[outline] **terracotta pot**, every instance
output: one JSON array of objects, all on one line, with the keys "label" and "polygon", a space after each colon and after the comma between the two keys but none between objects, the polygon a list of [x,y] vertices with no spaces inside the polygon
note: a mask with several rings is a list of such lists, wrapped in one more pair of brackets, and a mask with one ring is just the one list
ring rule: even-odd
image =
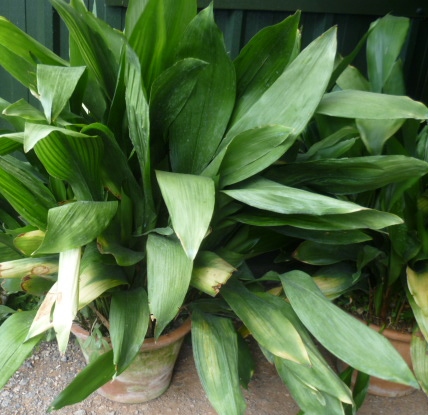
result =
[{"label": "terracotta pot", "polygon": [[[190,318],[182,326],[175,330],[159,337],[157,341],[151,338],[145,340],[138,355],[130,366],[121,374],[112,381],[99,388],[97,392],[101,395],[111,400],[122,403],[142,403],[153,399],[159,396],[165,392],[169,386],[171,379],[175,363],[185,336],[190,331],[191,323]],[[87,363],[108,350],[110,346],[102,348],[97,348],[89,345],[86,341],[89,337],[89,333],[78,325],[73,325],[72,332],[76,337],[81,349]]]},{"label": "terracotta pot", "polygon": [[[398,397],[408,395],[414,392],[416,390],[410,386],[384,380],[372,376],[370,379],[370,383],[368,393],[372,395],[387,397]],[[412,335],[408,333],[404,333],[389,329],[384,329],[382,332],[380,327],[371,323],[369,327],[383,334],[391,343],[400,354],[411,369],[412,367],[410,347]],[[337,367],[341,371],[345,369],[347,365],[341,361],[338,361]]]}]

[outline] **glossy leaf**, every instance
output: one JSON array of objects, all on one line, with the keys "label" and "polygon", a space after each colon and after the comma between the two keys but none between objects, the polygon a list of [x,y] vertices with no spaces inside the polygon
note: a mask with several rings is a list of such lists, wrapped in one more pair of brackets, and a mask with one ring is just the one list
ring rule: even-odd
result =
[{"label": "glossy leaf", "polygon": [[[46,122],[46,118],[41,111],[30,104],[24,99],[21,99],[16,102],[6,107],[3,111],[3,115],[5,115],[8,117],[14,117],[21,118],[26,121],[41,121]],[[62,69],[68,69],[64,67],[56,67]]]},{"label": "glossy leaf", "polygon": [[227,186],[244,180],[255,175],[272,164],[280,158],[295,141],[290,137],[290,129],[282,126],[266,126],[246,131],[236,136],[228,146],[223,158],[220,168],[221,182],[222,186]]},{"label": "glossy leaf", "polygon": [[386,338],[357,320],[330,302],[320,291],[310,276],[300,271],[293,271],[279,276],[281,280],[288,299],[299,318],[306,327],[330,352],[356,369],[383,379],[405,384],[418,388],[418,384],[409,368],[403,359]]},{"label": "glossy leaf", "polygon": [[151,182],[152,178],[150,152],[150,131],[149,108],[141,75],[141,67],[134,52],[129,48],[127,50],[127,64],[125,77],[126,81],[126,91],[125,95],[126,103],[126,111],[128,118],[130,138],[137,156],[142,179],[144,207],[143,219],[143,231],[151,230],[154,226],[156,215],[153,199]]},{"label": "glossy leaf", "polygon": [[80,78],[85,70],[85,67],[66,67],[43,65],[37,65],[37,86],[40,99],[47,120],[49,124],[56,120],[67,104],[73,93]]},{"label": "glossy leaf", "polygon": [[67,62],[58,56],[3,17],[0,17],[0,65],[9,73],[25,86],[29,88],[33,91],[37,91],[36,84],[36,64],[41,63],[51,65],[67,66]]},{"label": "glossy leaf", "polygon": [[259,31],[244,47],[234,62],[236,71],[237,81],[237,101],[234,109],[233,120],[239,119],[251,106],[255,104],[264,92],[272,85],[294,58],[296,46],[298,42],[298,26],[300,18],[300,12],[298,12],[275,25],[267,27]]},{"label": "glossy leaf", "polygon": [[375,210],[364,210],[351,213],[345,215],[341,214],[325,215],[321,216],[298,214],[283,215],[255,210],[251,210],[246,212],[235,215],[234,219],[240,222],[258,226],[280,226],[287,225],[310,230],[327,231],[333,231],[357,229],[367,228],[374,229],[381,229],[390,226],[402,223],[402,219],[395,215]]},{"label": "glossy leaf", "polygon": [[201,243],[208,231],[209,225],[213,214],[215,202],[215,190],[213,180],[207,177],[192,175],[167,172],[157,170],[156,176],[165,202],[169,212],[174,230],[178,237],[186,253],[191,261],[195,258]]},{"label": "glossy leaf", "polygon": [[[221,294],[232,309],[249,330],[258,343],[275,355],[301,364],[310,364],[308,354],[300,335],[287,316],[287,310],[273,305],[269,302],[251,292],[240,283],[236,281],[229,280],[227,284],[222,287]],[[269,315],[269,319],[264,318]]]},{"label": "glossy leaf", "polygon": [[56,201],[48,189],[36,174],[34,170],[30,168],[24,163],[15,158],[8,156],[0,157],[0,192],[24,220],[30,224],[42,229],[46,229],[48,210],[56,205]]},{"label": "glossy leaf", "polygon": [[415,270],[408,266],[406,271],[407,279],[407,283],[410,293],[424,316],[428,319],[428,271],[424,269],[422,270]]},{"label": "glossy leaf", "polygon": [[195,310],[192,314],[192,342],[196,368],[203,387],[211,404],[219,415],[235,415],[244,414],[246,406],[244,398],[239,384],[238,369],[238,353],[237,334],[231,320],[203,313]]},{"label": "glossy leaf", "polygon": [[[219,292],[221,288],[228,280],[236,269],[231,265],[213,252],[206,251],[198,252],[198,256],[196,257],[192,273],[191,284],[195,288],[212,296],[216,296]],[[0,267],[0,277],[2,275]]]},{"label": "glossy leaf", "polygon": [[424,120],[428,119],[428,108],[420,102],[415,101],[405,96],[396,96],[370,92],[351,90],[344,90],[325,94],[320,103],[317,109],[317,113],[337,117],[354,118],[384,120],[405,119],[413,119]]},{"label": "glossy leaf", "polygon": [[427,341],[419,330],[417,330],[412,334],[411,349],[411,354],[413,369],[422,389],[426,393],[428,393],[428,345]]},{"label": "glossy leaf", "polygon": [[160,335],[168,323],[178,314],[179,310],[182,305],[190,284],[193,261],[188,258],[179,241],[171,237],[163,237],[153,233],[148,236],[147,247],[147,266],[148,292],[150,311],[156,321],[155,334],[156,339]]},{"label": "glossy leaf", "polygon": [[150,315],[147,294],[143,288],[126,291],[118,291],[113,294],[109,316],[110,326],[109,330],[111,338],[114,355],[113,361],[116,367],[117,372],[123,372],[131,363],[139,351],[143,343],[149,325]]},{"label": "glossy leaf", "polygon": [[319,191],[337,194],[353,194],[382,188],[389,184],[401,182],[409,179],[421,177],[428,173],[428,165],[425,161],[400,155],[390,155],[386,156],[379,156],[357,157],[317,160],[307,162],[293,163],[281,166],[271,173],[269,177],[286,185],[293,186],[310,186]]},{"label": "glossy leaf", "polygon": [[53,410],[58,410],[68,405],[72,405],[85,399],[92,393],[109,381],[113,379],[115,372],[115,368],[113,364],[113,350],[111,350],[101,355],[95,360],[89,364],[82,370],[78,374],[68,386],[56,397],[48,408],[49,412]]},{"label": "glossy leaf", "polygon": [[[242,132],[249,129],[269,124],[279,124],[290,128],[294,137],[300,134],[305,127],[315,111],[326,89],[333,70],[334,60],[336,53],[336,29],[332,28],[314,41],[297,56],[281,75],[263,94],[260,98],[229,130],[224,144],[228,144],[233,137]],[[305,111],[300,110],[305,107]]]},{"label": "glossy leaf", "polygon": [[[285,186],[267,179],[257,178],[240,185],[238,189],[226,190],[222,191],[229,196],[244,203],[256,208],[283,214],[301,214],[322,216],[320,215],[347,214],[365,210],[366,209],[354,203],[332,198],[319,194],[291,187]],[[385,227],[391,218],[385,215]]]},{"label": "glossy leaf", "polygon": [[[167,68],[173,63],[179,42],[183,37],[186,29],[191,20],[196,16],[196,0],[177,1],[175,0],[149,0],[140,5],[131,5],[136,12],[140,14],[138,18],[134,17],[127,17],[126,33],[130,45],[136,53],[141,64],[143,83],[148,92],[154,80]],[[146,41],[150,38],[150,42]]]},{"label": "glossy leaf", "polygon": [[100,233],[107,227],[116,212],[117,206],[117,202],[88,202],[83,201],[70,203],[59,207],[50,209],[48,215],[48,229],[44,241],[36,253],[57,253],[83,246],[95,240]]},{"label": "glossy leaf", "polygon": [[235,73],[233,64],[225,48],[223,40],[223,35],[214,22],[212,5],[199,13],[195,19],[190,23],[178,48],[177,59],[194,58],[208,63],[205,69],[199,74],[197,83],[192,93],[169,131],[167,138],[170,144],[170,157],[172,170],[176,172],[198,174],[207,166],[214,156],[221,141],[229,120],[234,105],[236,89],[235,82]]},{"label": "glossy leaf", "polygon": [[102,189],[99,169],[103,152],[103,145],[102,140],[98,137],[92,137],[79,133],[59,128],[34,124],[27,124],[25,131],[25,146],[27,151],[32,147],[28,148],[29,143],[39,139],[35,147],[35,151],[38,157],[45,167],[49,174],[58,179],[67,181],[73,189],[77,199],[82,200],[102,200]]},{"label": "glossy leaf", "polygon": [[410,20],[407,18],[388,15],[375,22],[375,27],[371,31],[367,39],[367,45],[366,49],[368,74],[372,92],[381,92],[393,69],[394,65],[400,54],[406,40],[410,25]]},{"label": "glossy leaf", "polygon": [[79,309],[81,309],[103,294],[105,292],[117,286],[129,284],[122,268],[114,264],[107,264],[103,256],[98,250],[95,243],[86,246],[81,262],[79,284]]},{"label": "glossy leaf", "polygon": [[76,316],[78,308],[79,271],[81,255],[81,247],[65,251],[59,253],[59,266],[57,284],[57,296],[53,313],[53,326],[56,334],[59,350],[63,355],[66,351],[69,337],[73,321]]},{"label": "glossy leaf", "polygon": [[0,362],[2,363],[0,369],[0,388],[4,387],[10,378],[21,366],[27,357],[32,353],[33,349],[41,340],[42,336],[35,337],[29,341],[25,341],[30,326],[36,312],[31,311],[22,311],[12,314],[0,327],[0,336],[2,340],[0,344]]},{"label": "glossy leaf", "polygon": [[74,7],[62,0],[50,0],[52,4],[67,26],[75,45],[78,49],[88,69],[94,76],[104,93],[111,99],[114,94],[121,50],[124,44],[124,36],[118,31],[113,29],[106,23],[96,17],[85,9],[82,0],[77,0],[81,7]]}]

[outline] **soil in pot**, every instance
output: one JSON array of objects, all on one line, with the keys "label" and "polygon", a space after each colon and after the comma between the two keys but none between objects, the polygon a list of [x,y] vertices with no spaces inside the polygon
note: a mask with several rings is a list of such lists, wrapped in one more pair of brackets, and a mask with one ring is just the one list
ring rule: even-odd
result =
[{"label": "soil in pot", "polygon": [[[99,394],[113,401],[124,403],[140,403],[149,401],[159,396],[165,392],[169,386],[171,379],[175,363],[185,336],[189,333],[191,326],[190,318],[181,326],[173,331],[159,337],[157,341],[151,338],[145,340],[138,355],[128,369],[114,379],[116,380],[107,383],[98,390]],[[72,330],[80,346],[86,361],[88,363],[93,359],[108,350],[110,346],[105,342],[102,348],[97,347],[92,343],[87,341],[89,333],[78,325],[73,325]]]}]

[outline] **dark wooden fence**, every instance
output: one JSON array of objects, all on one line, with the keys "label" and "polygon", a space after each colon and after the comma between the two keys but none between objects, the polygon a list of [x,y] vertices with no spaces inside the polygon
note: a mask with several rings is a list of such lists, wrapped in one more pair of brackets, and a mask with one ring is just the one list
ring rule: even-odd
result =
[{"label": "dark wooden fence", "polygon": [[[341,54],[348,54],[367,30],[372,21],[388,13],[410,17],[412,22],[410,36],[403,55],[408,93],[414,98],[428,103],[428,0],[260,0],[214,0],[216,21],[225,34],[225,42],[233,58],[257,31],[266,26],[280,21],[298,9],[302,10],[303,46],[333,25],[338,25],[338,48]],[[62,56],[67,58],[68,42],[67,30],[53,10],[48,0],[0,0],[0,14],[13,22],[29,34]],[[129,0],[83,0],[91,10],[95,3],[97,15],[116,28],[123,28],[126,8]],[[23,87],[15,82],[0,68],[0,97],[12,101],[27,96]],[[364,66],[364,54],[360,54],[357,61],[358,66]],[[209,4],[209,0],[199,0],[199,6],[204,7]]]}]

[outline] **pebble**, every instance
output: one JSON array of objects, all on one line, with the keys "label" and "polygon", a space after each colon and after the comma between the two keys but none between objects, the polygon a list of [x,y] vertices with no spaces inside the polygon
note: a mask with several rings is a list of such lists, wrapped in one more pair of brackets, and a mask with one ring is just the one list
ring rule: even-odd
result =
[{"label": "pebble", "polygon": [[86,410],[78,410],[74,412],[73,411],[73,415],[87,415],[87,414]]}]

